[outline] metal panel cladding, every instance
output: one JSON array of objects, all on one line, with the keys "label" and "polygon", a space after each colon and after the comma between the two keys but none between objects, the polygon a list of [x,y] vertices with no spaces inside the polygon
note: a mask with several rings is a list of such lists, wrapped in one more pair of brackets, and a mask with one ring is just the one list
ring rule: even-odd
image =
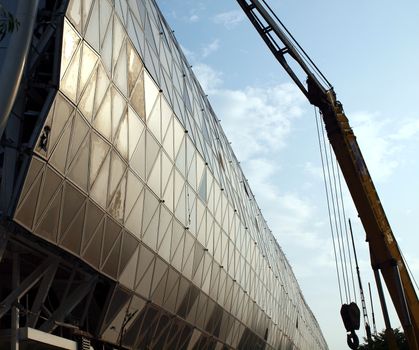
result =
[{"label": "metal panel cladding", "polygon": [[[120,342],[130,348],[202,348],[328,349],[318,324],[305,302],[291,268],[262,215],[230,146],[202,90],[170,29],[153,0],[71,0],[64,21],[59,89],[42,128],[13,219],[36,235],[69,252],[120,285],[129,297],[115,306],[99,335],[102,340],[116,344]],[[184,334],[162,327],[159,309],[190,326],[190,332]],[[131,316],[122,335],[114,329],[123,322],[128,309]],[[140,334],[152,334],[148,339]]]}]

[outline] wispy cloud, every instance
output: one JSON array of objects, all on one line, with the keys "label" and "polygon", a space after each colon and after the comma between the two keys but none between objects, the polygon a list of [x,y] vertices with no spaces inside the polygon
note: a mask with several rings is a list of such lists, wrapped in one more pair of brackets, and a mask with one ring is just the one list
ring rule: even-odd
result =
[{"label": "wispy cloud", "polygon": [[199,63],[193,65],[193,69],[202,87],[205,92],[210,93],[217,90],[222,84],[222,73],[213,69],[209,66],[205,64]]},{"label": "wispy cloud", "polygon": [[245,161],[255,157],[261,157],[269,150],[279,150],[285,146],[285,140],[291,130],[291,124],[292,120],[299,117],[302,113],[301,105],[302,101],[301,96],[297,90],[290,84],[280,84],[264,88],[256,87],[246,87],[240,90],[221,89],[210,92],[212,97],[215,101],[224,126],[230,136],[235,149],[238,153],[239,159]]},{"label": "wispy cloud", "polygon": [[210,94],[212,100],[216,106],[218,115],[222,118],[223,127],[229,135],[240,160],[245,161],[255,157],[259,158],[268,150],[280,150],[285,144],[285,138],[290,133],[292,120],[299,117],[302,113],[302,107],[303,99],[299,91],[290,83],[269,86],[265,88],[248,86],[241,89],[228,89],[223,86],[222,74],[203,63],[194,65],[194,70],[205,91]]},{"label": "wispy cloud", "polygon": [[227,29],[231,29],[235,27],[245,19],[243,12],[238,10],[232,10],[234,11],[223,12],[216,15],[213,18],[214,23],[224,25]]},{"label": "wispy cloud", "polygon": [[194,23],[194,22],[198,22],[200,19],[200,17],[196,14],[191,14],[188,19],[190,23],[191,22]]},{"label": "wispy cloud", "polygon": [[306,162],[304,165],[304,169],[306,173],[310,174],[312,176],[316,179],[321,179],[323,178],[323,174],[322,169],[320,164],[315,164],[312,162]]},{"label": "wispy cloud", "polygon": [[392,139],[396,141],[401,141],[408,140],[415,136],[419,133],[419,119],[414,119],[416,120],[410,120],[404,121],[402,126],[398,129],[396,133],[391,136]]},{"label": "wispy cloud", "polygon": [[203,46],[202,49],[202,58],[206,58],[207,57],[218,50],[220,46],[220,41],[219,39],[215,39],[207,45]]},{"label": "wispy cloud", "polygon": [[301,193],[282,189],[278,176],[281,172],[283,164],[278,161],[280,152],[285,152],[295,121],[303,114],[304,99],[298,89],[292,84],[280,84],[263,87],[246,86],[241,89],[229,89],[224,86],[222,73],[215,70],[209,66],[201,63],[193,68],[204,89],[209,95],[217,114],[221,118],[222,126],[232,143],[232,147],[241,163],[245,174],[266,220],[282,244],[293,247],[298,247],[299,251],[316,257],[316,261],[311,264],[295,264],[295,269],[306,275],[313,274],[320,265],[333,268],[331,246],[328,242],[327,224],[318,219],[318,208],[316,203],[302,191]]},{"label": "wispy cloud", "polygon": [[[328,223],[320,218],[319,209],[313,200],[303,192],[290,191],[281,187],[281,183],[276,180],[281,172],[279,163],[270,157],[264,158],[255,158],[242,163],[244,167],[244,171],[249,180],[250,186],[256,195],[256,199],[262,210],[263,214],[274,234],[286,252],[293,252],[290,262],[299,278],[318,275],[320,267],[326,274],[333,271],[334,267],[333,252],[328,229]],[[307,257],[310,257],[310,264],[307,264]]]},{"label": "wispy cloud", "polygon": [[[334,280],[329,276],[335,276],[335,265],[324,191],[320,158],[301,164],[302,174],[297,176],[300,187],[289,187],[286,179],[287,188],[283,188],[285,169],[288,165],[280,161],[289,150],[288,145],[296,123],[304,111],[305,101],[299,90],[292,84],[276,84],[263,87],[247,86],[240,89],[230,89],[225,86],[222,73],[203,63],[195,63],[193,68],[204,89],[208,94],[226,133],[238,158],[264,216],[284,250],[292,252],[291,263],[297,275],[307,281],[314,277]],[[404,139],[413,139],[419,132],[419,127],[413,119],[408,125],[404,122],[395,126],[378,113],[364,112],[351,113],[351,122],[370,170],[375,180],[382,181],[390,178],[399,163],[397,156],[402,151],[397,140]],[[357,213],[353,206],[345,204],[347,217],[357,218]],[[304,181],[313,184],[313,190],[305,190]],[[349,195],[344,189],[344,203],[351,203]],[[363,235],[360,233],[358,244],[363,247]],[[358,232],[363,232],[360,225],[354,225]],[[413,263],[412,270],[417,271],[417,266]],[[364,261],[367,269],[368,259]],[[306,264],[309,256],[310,264]]]},{"label": "wispy cloud", "polygon": [[394,127],[393,135],[397,135],[397,131],[398,127],[392,123],[389,119],[384,118],[378,113],[374,113],[362,111],[351,114],[351,122],[359,144],[373,179],[377,181],[385,181],[390,177],[399,164],[396,154],[400,153],[401,149],[400,145],[392,139],[391,134],[387,130]]},{"label": "wispy cloud", "polygon": [[195,62],[197,57],[196,58],[196,53],[188,49],[182,45],[180,45],[183,53],[184,53],[187,58],[189,62]]},{"label": "wispy cloud", "polygon": [[187,11],[186,19],[188,22],[193,23],[199,22],[202,18],[203,17],[205,17],[204,14],[206,10],[206,7],[204,3],[200,1],[193,1],[190,6],[190,8],[188,12]]},{"label": "wispy cloud", "polygon": [[[419,120],[397,120],[396,122],[392,119],[383,117],[381,113],[365,111],[358,111],[350,114],[350,123],[357,137],[357,140],[369,170],[374,181],[380,182],[387,181],[398,167],[404,160],[402,156],[403,152],[408,145],[419,133]],[[322,168],[320,164],[315,165],[311,162],[307,162],[303,169],[314,178],[323,178]]]},{"label": "wispy cloud", "polygon": [[201,20],[203,16],[202,16],[206,9],[206,7],[204,3],[197,1],[188,1],[183,4],[185,8],[179,8],[178,11],[171,10],[170,14],[174,19],[179,20],[183,22],[190,23],[196,23]]},{"label": "wispy cloud", "polygon": [[181,48],[188,60],[190,62],[195,66],[201,66],[201,70],[206,68],[202,66],[200,62],[204,60],[209,56],[219,50],[220,46],[220,41],[219,39],[215,39],[210,42],[201,46],[200,50],[196,52],[190,50],[182,45],[181,44]]}]

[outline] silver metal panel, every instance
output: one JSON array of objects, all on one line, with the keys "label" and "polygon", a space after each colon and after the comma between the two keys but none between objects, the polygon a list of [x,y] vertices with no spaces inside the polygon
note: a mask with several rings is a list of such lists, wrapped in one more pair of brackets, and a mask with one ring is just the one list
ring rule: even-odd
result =
[{"label": "silver metal panel", "polygon": [[[69,5],[64,23],[59,89],[37,140],[32,159],[13,219],[38,238],[45,240],[59,252],[69,253],[112,282],[116,287],[108,296],[98,324],[97,334],[101,340],[131,348],[153,347],[174,349],[193,345],[202,348],[215,346],[219,342],[230,348],[250,347],[316,349],[328,349],[318,324],[304,300],[291,268],[262,215],[220,124],[170,29],[153,1],[72,0]],[[60,288],[62,304],[49,311],[43,301],[52,281],[45,277],[32,305],[35,313],[40,310],[48,320],[41,328],[51,331],[68,316],[77,313],[77,326],[82,328],[89,312],[80,315],[80,304],[92,305],[95,301],[84,282],[78,281],[77,296],[68,292],[78,275],[73,271],[65,288]]]}]

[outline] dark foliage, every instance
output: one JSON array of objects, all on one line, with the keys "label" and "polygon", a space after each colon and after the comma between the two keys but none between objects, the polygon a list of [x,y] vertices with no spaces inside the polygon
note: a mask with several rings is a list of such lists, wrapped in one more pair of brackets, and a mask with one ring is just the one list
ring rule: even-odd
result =
[{"label": "dark foliage", "polygon": [[[373,345],[372,349],[375,350],[388,350],[389,348],[387,340],[385,333],[385,329],[375,335],[373,335]],[[394,331],[395,336],[397,345],[398,345],[399,350],[409,350],[408,346],[407,341],[403,332],[396,328]],[[364,338],[364,343],[360,345],[359,349],[362,350],[367,350],[369,349],[367,340],[368,339]]]}]

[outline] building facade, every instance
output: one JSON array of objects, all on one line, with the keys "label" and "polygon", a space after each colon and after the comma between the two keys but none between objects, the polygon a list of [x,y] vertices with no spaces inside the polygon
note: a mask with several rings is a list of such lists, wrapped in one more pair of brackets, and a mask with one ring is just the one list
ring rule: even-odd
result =
[{"label": "building facade", "polygon": [[[306,303],[290,266],[261,213],[228,141],[200,85],[154,0],[73,0],[50,2],[41,0],[23,79],[3,139],[2,177],[3,215],[1,243],[3,248],[1,278],[9,277],[1,288],[0,327],[18,332],[25,327],[90,344],[95,349],[119,348],[137,349],[328,349],[319,326]],[[7,147],[10,139],[19,147]]]}]

